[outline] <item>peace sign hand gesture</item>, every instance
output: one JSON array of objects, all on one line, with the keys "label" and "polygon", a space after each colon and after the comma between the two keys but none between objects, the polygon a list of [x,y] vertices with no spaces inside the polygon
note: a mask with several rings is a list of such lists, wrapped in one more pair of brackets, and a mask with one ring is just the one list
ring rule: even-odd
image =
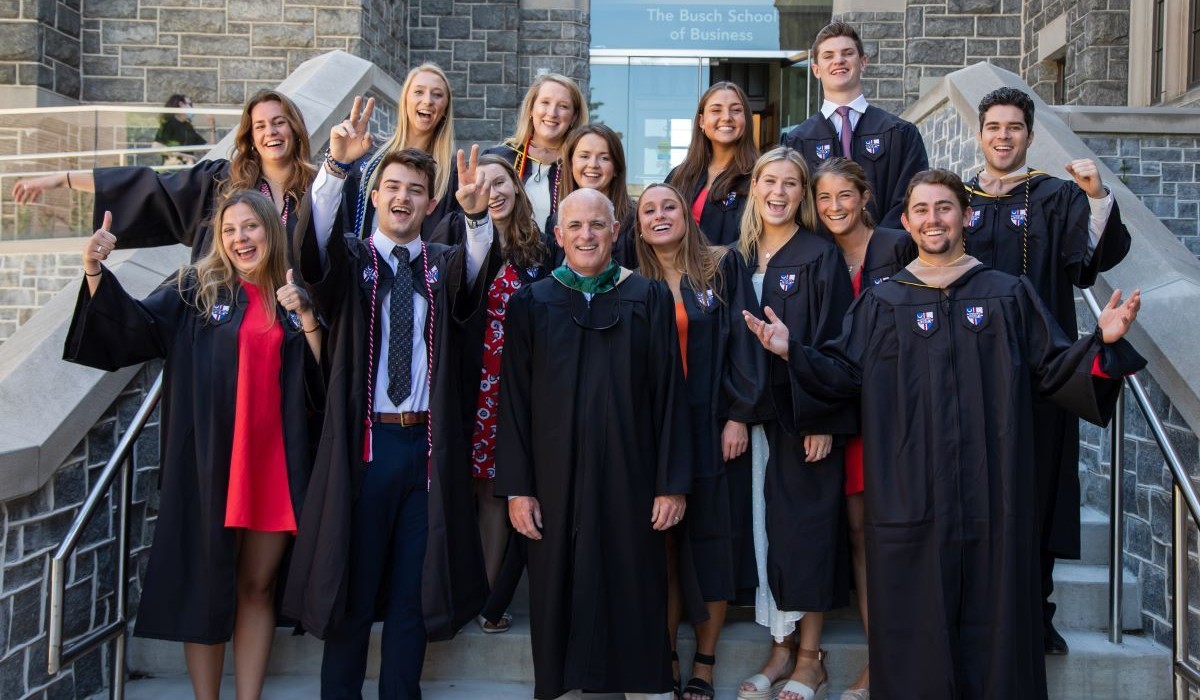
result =
[{"label": "peace sign hand gesture", "polygon": [[490,198],[491,183],[486,181],[483,173],[478,169],[479,145],[472,145],[469,161],[462,149],[457,152],[457,165],[460,183],[463,183],[456,192],[456,198],[463,212],[472,216],[476,216],[486,212]]},{"label": "peace sign hand gesture", "polygon": [[352,163],[370,151],[374,139],[369,130],[369,122],[374,109],[375,98],[367,98],[364,108],[363,97],[358,95],[354,100],[349,118],[331,128],[329,151],[332,158],[340,163]]}]

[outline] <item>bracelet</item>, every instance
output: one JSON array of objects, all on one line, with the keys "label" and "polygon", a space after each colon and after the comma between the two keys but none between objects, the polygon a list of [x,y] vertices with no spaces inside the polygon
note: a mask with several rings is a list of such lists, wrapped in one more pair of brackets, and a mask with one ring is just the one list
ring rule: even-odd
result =
[{"label": "bracelet", "polygon": [[486,222],[488,218],[489,213],[487,209],[476,215],[468,213],[464,213],[464,217],[468,225],[472,228],[476,228]]},{"label": "bracelet", "polygon": [[301,326],[301,330],[306,334],[317,332],[320,328],[320,324],[317,325],[317,326],[310,330],[309,329],[305,329]]},{"label": "bracelet", "polygon": [[332,160],[327,158],[324,163],[325,169],[331,176],[340,179],[346,179],[348,176],[348,171],[340,168]]},{"label": "bracelet", "polygon": [[103,267],[100,272],[94,273],[87,273],[85,268],[84,273],[85,277],[97,277],[102,275],[103,273]]},{"label": "bracelet", "polygon": [[352,163],[343,163],[334,159],[331,153],[330,149],[327,148],[326,153],[326,160],[334,165],[339,169],[344,171],[348,171],[351,167]]},{"label": "bracelet", "polygon": [[72,186],[70,178],[70,171],[66,171],[66,181],[67,189],[73,189]]}]

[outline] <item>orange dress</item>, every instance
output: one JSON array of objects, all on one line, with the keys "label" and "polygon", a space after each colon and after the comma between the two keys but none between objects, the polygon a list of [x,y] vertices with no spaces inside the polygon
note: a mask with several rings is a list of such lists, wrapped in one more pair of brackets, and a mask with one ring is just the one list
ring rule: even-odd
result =
[{"label": "orange dress", "polygon": [[683,372],[684,376],[687,377],[687,355],[688,333],[688,321],[687,312],[683,302],[675,302],[675,316],[677,327],[677,331],[680,348],[680,354]]},{"label": "orange dress", "polygon": [[238,334],[238,376],[225,522],[226,527],[272,532],[296,532],[296,521],[289,488],[283,433],[281,377],[283,327],[276,319],[273,308],[266,308],[258,288],[247,282],[242,283],[249,301]]},{"label": "orange dress", "polygon": [[[863,443],[861,435],[855,435],[848,438],[845,448],[844,458],[845,462],[845,484],[844,491],[847,496],[864,492],[863,463]],[[852,279],[852,285],[855,298],[860,294],[862,287],[862,267]]]}]

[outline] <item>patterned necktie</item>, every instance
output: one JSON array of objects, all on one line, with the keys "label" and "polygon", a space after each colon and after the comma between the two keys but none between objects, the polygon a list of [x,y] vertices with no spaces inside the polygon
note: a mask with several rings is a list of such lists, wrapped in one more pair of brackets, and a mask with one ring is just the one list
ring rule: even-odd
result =
[{"label": "patterned necktie", "polygon": [[841,118],[840,138],[843,157],[850,159],[852,158],[851,146],[852,132],[852,127],[850,119],[850,108],[845,105],[836,108],[836,112]]},{"label": "patterned necktie", "polygon": [[411,393],[411,373],[414,317],[412,272],[409,263],[409,252],[406,247],[398,245],[393,247],[392,254],[398,261],[390,293],[389,316],[388,364],[387,368],[389,380],[387,394],[391,401],[398,406]]}]

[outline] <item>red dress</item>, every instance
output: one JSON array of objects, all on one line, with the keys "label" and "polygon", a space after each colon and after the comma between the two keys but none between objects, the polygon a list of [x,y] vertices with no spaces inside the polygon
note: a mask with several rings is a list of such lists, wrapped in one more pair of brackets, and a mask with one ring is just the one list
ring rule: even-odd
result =
[{"label": "red dress", "polygon": [[271,532],[296,532],[296,522],[290,494],[283,437],[281,375],[283,327],[275,318],[274,309],[265,307],[258,288],[247,282],[242,282],[248,303],[238,334],[237,389],[225,523],[226,527]]},{"label": "red dress", "polygon": [[675,302],[675,314],[680,351],[681,365],[685,379],[687,375],[687,356],[688,334],[688,320],[686,308],[683,302]]},{"label": "red dress", "polygon": [[[855,435],[848,438],[845,448],[845,486],[844,490],[846,495],[852,495],[864,492],[863,465],[863,444],[861,435]],[[860,294],[862,285],[862,267],[852,279],[852,285],[855,298]]]},{"label": "red dress", "polygon": [[708,196],[708,188],[704,187],[700,192],[692,203],[691,212],[693,217],[697,224],[699,224],[702,217],[702,213]]},{"label": "red dress", "polygon": [[472,439],[472,476],[477,479],[490,479],[495,477],[495,454],[499,397],[499,387],[504,338],[504,323],[508,300],[523,286],[514,266],[505,263],[489,288],[487,306],[487,324],[484,334],[480,386],[477,401]]}]

